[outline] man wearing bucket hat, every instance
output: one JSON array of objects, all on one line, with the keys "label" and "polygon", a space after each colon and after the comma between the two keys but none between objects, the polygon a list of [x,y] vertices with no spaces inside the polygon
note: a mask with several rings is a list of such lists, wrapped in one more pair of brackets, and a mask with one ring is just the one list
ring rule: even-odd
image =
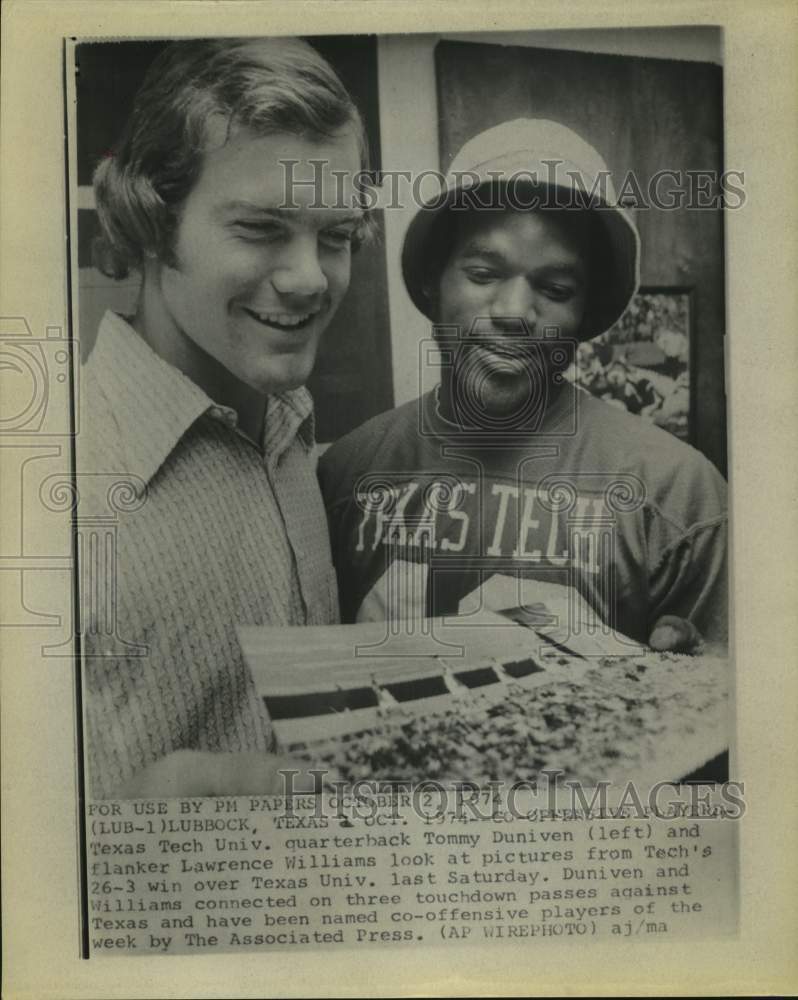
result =
[{"label": "man wearing bucket hat", "polygon": [[[594,149],[571,130],[555,122],[523,119],[503,123],[469,140],[453,162],[440,196],[419,209],[406,232],[402,257],[403,280],[416,307],[431,320],[441,363],[441,383],[414,402],[374,418],[327,450],[320,466],[344,621],[447,615],[487,606],[495,610],[539,604],[599,622],[623,637],[661,649],[693,649],[702,640],[726,643],[726,511],[724,479],[702,455],[670,435],[573,387],[563,376],[579,344],[607,330],[622,315],[638,286],[640,241],[633,222],[617,202],[607,167]],[[429,353],[422,344],[420,363],[423,378]]]}]

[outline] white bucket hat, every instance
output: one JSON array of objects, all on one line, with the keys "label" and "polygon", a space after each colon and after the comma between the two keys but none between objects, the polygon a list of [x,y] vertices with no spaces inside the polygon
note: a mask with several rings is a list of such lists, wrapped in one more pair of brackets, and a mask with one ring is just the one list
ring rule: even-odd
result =
[{"label": "white bucket hat", "polygon": [[508,194],[524,184],[544,193],[539,202],[542,208],[562,206],[594,212],[598,245],[591,245],[591,290],[582,337],[586,340],[608,329],[620,318],[639,286],[639,235],[630,217],[618,202],[607,166],[596,150],[569,128],[550,120],[522,118],[502,123],[477,135],[465,144],[454,159],[441,192],[419,209],[408,227],[403,244],[402,263],[404,281],[415,306],[431,320],[431,301],[426,291],[433,269],[429,261],[433,232],[444,215],[481,202],[475,195],[487,185],[501,185],[509,198],[503,205],[514,205]]}]

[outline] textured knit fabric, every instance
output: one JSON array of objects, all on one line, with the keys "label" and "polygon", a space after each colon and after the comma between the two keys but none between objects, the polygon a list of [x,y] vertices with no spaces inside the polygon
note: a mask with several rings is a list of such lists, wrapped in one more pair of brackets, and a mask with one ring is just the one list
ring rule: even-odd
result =
[{"label": "textured knit fabric", "polygon": [[141,767],[178,748],[223,751],[266,750],[269,745],[268,721],[241,656],[235,626],[328,624],[337,621],[337,595],[323,508],[315,475],[311,397],[304,388],[269,397],[261,449],[238,430],[235,411],[215,404],[199,387],[155,354],[121,317],[106,313],[93,351],[81,372],[82,422],[77,444],[82,601],[90,772],[94,795],[108,796]]},{"label": "textured knit fabric", "polygon": [[[726,489],[724,479],[700,453],[663,431],[582,392],[563,392],[547,411],[537,431],[485,445],[466,437],[440,416],[434,393],[377,417],[336,443],[321,459],[319,473],[330,522],[333,556],[337,572],[344,621],[457,614],[463,600],[496,575],[509,577],[503,590],[544,602],[547,588],[572,588],[603,622],[638,642],[646,642],[658,617],[669,613],[692,621],[707,639],[725,643],[727,630],[726,553]],[[534,581],[539,585],[514,586],[516,580]]]}]

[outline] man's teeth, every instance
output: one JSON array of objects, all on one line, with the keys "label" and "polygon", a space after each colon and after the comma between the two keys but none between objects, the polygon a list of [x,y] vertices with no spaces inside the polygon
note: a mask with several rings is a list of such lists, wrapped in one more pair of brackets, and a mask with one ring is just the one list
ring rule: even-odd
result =
[{"label": "man's teeth", "polygon": [[262,322],[286,327],[297,326],[305,322],[311,317],[312,313],[304,314],[298,314],[262,313],[255,310],[250,310],[254,316]]}]

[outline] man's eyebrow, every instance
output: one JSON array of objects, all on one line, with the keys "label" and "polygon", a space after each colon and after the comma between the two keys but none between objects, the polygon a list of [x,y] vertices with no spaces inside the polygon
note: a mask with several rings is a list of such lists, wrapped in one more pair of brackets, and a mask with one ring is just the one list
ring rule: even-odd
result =
[{"label": "man's eyebrow", "polygon": [[[236,199],[223,203],[217,210],[218,215],[225,216],[241,213],[286,221],[305,216],[315,217],[319,209],[309,208],[289,208],[265,206],[243,199]],[[362,211],[337,209],[333,207],[329,211],[328,217],[331,223],[338,225],[363,222],[363,215]]]}]

